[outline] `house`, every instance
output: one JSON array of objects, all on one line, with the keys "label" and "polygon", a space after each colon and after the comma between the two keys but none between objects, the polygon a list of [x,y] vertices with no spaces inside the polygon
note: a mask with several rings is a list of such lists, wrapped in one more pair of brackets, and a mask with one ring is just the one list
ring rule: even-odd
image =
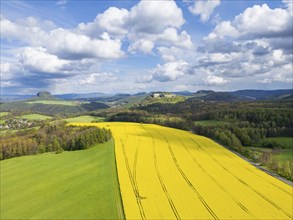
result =
[{"label": "house", "polygon": [[156,98],[158,97],[162,97],[162,93],[152,93],[151,97]]},{"label": "house", "polygon": [[175,97],[177,95],[173,94],[164,94],[164,97],[171,98]]},{"label": "house", "polygon": [[152,93],[151,96],[152,98],[156,98],[161,97],[161,98],[165,97],[168,98],[172,98],[176,96],[175,94],[168,93],[158,92],[154,92],[156,93]]}]

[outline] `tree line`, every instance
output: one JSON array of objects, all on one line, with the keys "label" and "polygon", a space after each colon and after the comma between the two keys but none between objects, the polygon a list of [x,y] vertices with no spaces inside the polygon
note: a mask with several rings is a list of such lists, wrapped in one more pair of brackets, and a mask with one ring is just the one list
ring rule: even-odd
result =
[{"label": "tree line", "polygon": [[99,143],[103,143],[111,139],[112,137],[111,131],[103,128],[91,127],[80,127],[66,126],[64,122],[60,122],[52,125],[45,125],[38,130],[30,129],[12,134],[3,135],[0,141],[0,160],[26,155],[31,155],[41,153],[49,152],[53,152],[60,153],[65,150],[67,151],[80,150],[86,149],[94,146]]}]

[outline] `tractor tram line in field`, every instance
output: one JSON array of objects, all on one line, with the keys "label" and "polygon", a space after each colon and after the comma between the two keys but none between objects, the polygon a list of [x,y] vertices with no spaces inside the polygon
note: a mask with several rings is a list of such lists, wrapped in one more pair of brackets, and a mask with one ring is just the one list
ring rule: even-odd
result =
[{"label": "tractor tram line in field", "polygon": [[158,178],[160,182],[160,184],[167,198],[174,215],[175,215],[176,219],[178,219],[180,220],[181,218],[168,191],[160,173],[157,162],[157,159],[155,143],[153,135],[148,131],[145,129],[143,125],[141,125],[143,128],[149,135],[152,139],[153,149],[153,154],[154,164]]},{"label": "tractor tram line in field", "polygon": [[121,139],[120,138],[123,154],[123,156],[125,160],[125,164],[127,169],[129,178],[131,183],[134,194],[135,194],[137,203],[140,213],[142,219],[146,219],[146,218],[139,194],[138,186],[137,185],[131,172],[131,168],[130,167],[128,158],[126,152],[124,142],[125,144],[126,140],[125,138],[125,142]]},{"label": "tractor tram line in field", "polygon": [[188,153],[192,159],[195,164],[201,169],[204,174],[208,177],[222,190],[236,203],[237,203],[240,208],[248,214],[253,217],[255,217],[255,215],[254,215],[234,196],[211,175],[209,175],[211,174],[204,169],[204,168],[197,160],[192,154],[188,148],[184,143],[182,140],[180,140],[181,144]]},{"label": "tractor tram line in field", "polygon": [[[246,182],[241,179],[234,174],[220,163],[220,162],[210,155],[215,162],[219,165],[227,172],[235,178],[240,182],[251,190],[263,199],[269,203],[277,209],[282,212],[290,218],[292,219],[293,217],[292,215],[275,203],[270,199],[257,190],[255,189]],[[203,148],[199,145],[201,149]],[[285,192],[286,194],[286,191]]]},{"label": "tractor tram line in field", "polygon": [[210,214],[213,218],[214,219],[218,220],[219,219],[217,215],[214,212],[203,198],[200,193],[196,189],[192,183],[188,178],[178,163],[178,162],[175,155],[167,138],[160,132],[156,129],[156,132],[162,136],[165,140],[167,142],[169,151],[171,155],[175,165],[177,169],[185,181],[192,190],[196,195],[201,202],[205,208]]},{"label": "tractor tram line in field", "polygon": [[259,178],[263,181],[265,181],[278,189],[290,196],[293,194],[289,192],[276,185],[277,184],[273,183],[272,182],[260,177],[257,175],[250,169],[246,167],[247,170],[255,176]]},{"label": "tractor tram line in field", "polygon": [[139,146],[140,139],[139,138],[138,143],[136,147],[134,158],[133,167],[133,179],[134,185],[137,190],[137,199],[140,199],[138,200],[142,199],[142,198],[139,193],[139,190],[137,182],[136,174],[137,168],[136,169],[137,165],[137,160],[138,156]]},{"label": "tractor tram line in field", "polygon": [[[262,177],[261,177],[254,172],[254,171],[247,167],[243,167],[247,170],[252,174],[263,181],[265,181],[270,184],[282,191],[287,194],[291,196],[292,193],[289,192],[283,189],[274,183]],[[218,150],[225,154],[227,156],[232,160],[234,161],[233,159],[228,152],[227,152],[223,149],[219,148]],[[229,151],[233,153],[235,152],[231,151]],[[250,161],[245,160],[248,162]],[[254,165],[253,165],[254,167],[256,166]]]},{"label": "tractor tram line in field", "polygon": [[291,219],[292,219],[293,216],[285,210],[283,209],[278,205],[272,201],[264,195],[257,190],[250,186],[249,184],[238,177],[225,167],[215,158],[209,153],[204,150],[205,149],[192,138],[190,138],[199,148],[200,149],[204,152],[210,157],[223,169],[228,173],[234,177],[236,179],[243,185],[250,189],[251,190],[256,194],[269,203],[277,209],[282,212]]}]

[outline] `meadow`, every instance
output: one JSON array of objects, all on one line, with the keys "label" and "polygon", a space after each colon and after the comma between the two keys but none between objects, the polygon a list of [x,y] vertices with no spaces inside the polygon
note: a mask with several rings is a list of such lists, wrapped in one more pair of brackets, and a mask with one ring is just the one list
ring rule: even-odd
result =
[{"label": "meadow", "polygon": [[271,138],[265,138],[265,140],[270,141],[272,141],[278,144],[282,147],[284,148],[293,149],[293,138],[291,137],[273,137]]},{"label": "meadow", "polygon": [[4,117],[10,114],[8,113],[10,112],[0,112],[0,124],[3,124],[5,121],[6,120],[2,119]]},{"label": "meadow", "polygon": [[[280,166],[283,166],[284,163],[288,163],[288,162],[292,163],[293,161],[293,138],[291,137],[270,137],[272,138],[267,138],[263,139],[263,141],[272,143],[272,148],[254,147],[250,147],[251,150],[259,152],[270,152],[272,155],[273,159],[274,159],[278,162]],[[277,150],[273,148],[277,148],[275,147],[274,147],[274,143],[276,143],[278,145]]]},{"label": "meadow", "polygon": [[293,153],[291,149],[285,149],[287,150],[283,150],[278,154],[273,157],[276,158],[278,161],[282,163],[282,162],[293,161]]},{"label": "meadow", "polygon": [[56,100],[33,100],[35,101],[30,101],[25,103],[32,104],[38,104],[53,105],[63,105],[72,106],[76,106],[80,105],[80,104],[74,101],[57,100]]},{"label": "meadow", "polygon": [[114,143],[111,141],[86,150],[70,152],[64,152],[60,154],[51,153],[8,159],[0,162],[1,170],[1,219],[124,219],[119,190],[115,163],[114,148]]},{"label": "meadow", "polygon": [[[124,123],[114,122],[112,123],[97,123],[95,126],[111,128],[115,141],[116,160],[121,192],[126,219],[292,219],[292,187],[265,173],[211,140],[202,136],[195,135],[188,132],[150,124]],[[89,124],[83,123],[74,123],[81,126]]]},{"label": "meadow", "polygon": [[46,115],[38,114],[27,114],[29,115],[24,115],[20,116],[20,118],[30,120],[43,120],[52,119],[52,117]]},{"label": "meadow", "polygon": [[3,117],[8,115],[10,113],[8,112],[0,112],[0,117]]},{"label": "meadow", "polygon": [[82,116],[71,118],[63,119],[67,122],[72,122],[70,123],[77,122],[82,122],[89,123],[95,121],[95,122],[100,121],[101,121],[101,122],[105,120],[105,118],[100,117],[96,117],[88,115],[84,115]]}]

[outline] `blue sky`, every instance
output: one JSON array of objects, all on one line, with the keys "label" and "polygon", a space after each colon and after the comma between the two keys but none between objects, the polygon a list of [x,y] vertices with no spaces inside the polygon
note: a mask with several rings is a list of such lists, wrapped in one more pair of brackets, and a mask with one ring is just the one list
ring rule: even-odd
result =
[{"label": "blue sky", "polygon": [[53,93],[84,93],[93,92],[116,93],[134,93],[144,91],[155,91],[159,90],[172,91],[211,89],[220,91],[246,89],[283,89],[292,88],[292,0],[258,1],[211,0],[155,1],[79,1],[75,0],[43,1],[23,1],[1,0],[1,93],[35,93],[41,90],[47,90]]}]

